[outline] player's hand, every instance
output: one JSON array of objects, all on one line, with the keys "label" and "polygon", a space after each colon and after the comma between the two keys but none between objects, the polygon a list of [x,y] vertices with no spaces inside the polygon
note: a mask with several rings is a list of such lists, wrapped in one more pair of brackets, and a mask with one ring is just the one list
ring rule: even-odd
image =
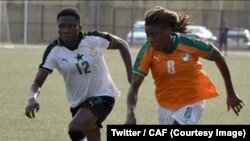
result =
[{"label": "player's hand", "polygon": [[228,112],[231,108],[238,117],[239,115],[239,113],[241,109],[242,109],[245,104],[245,102],[236,94],[230,94],[229,96],[228,94],[227,101]]},{"label": "player's hand", "polygon": [[30,100],[29,98],[28,105],[26,107],[25,111],[25,115],[30,118],[35,118],[35,112],[38,112],[40,108],[40,106],[36,99],[35,98],[31,98]]},{"label": "player's hand", "polygon": [[128,113],[127,118],[125,122],[125,125],[135,125],[136,123],[136,119],[134,114],[129,114]]}]

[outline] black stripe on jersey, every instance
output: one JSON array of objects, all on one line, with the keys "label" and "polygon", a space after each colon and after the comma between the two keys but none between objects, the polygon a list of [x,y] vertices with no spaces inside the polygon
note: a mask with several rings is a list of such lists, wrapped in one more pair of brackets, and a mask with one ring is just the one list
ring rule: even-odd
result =
[{"label": "black stripe on jersey", "polygon": [[39,68],[44,69],[51,73],[53,72],[53,70],[46,68],[45,68],[42,66],[45,62],[47,58],[47,57],[53,48],[58,45],[58,40],[56,40],[48,46],[45,51],[43,55],[42,63],[39,65]]},{"label": "black stripe on jersey", "polygon": [[106,34],[102,32],[96,31],[98,30],[94,30],[89,32],[85,35],[90,36],[96,36],[101,37],[109,41],[111,41],[111,36],[108,34]]},{"label": "black stripe on jersey", "polygon": [[85,35],[90,36],[97,36],[105,39],[109,41],[110,43],[108,48],[110,48],[112,44],[112,38],[110,34],[97,31],[98,30],[93,30],[91,31],[90,31]]}]

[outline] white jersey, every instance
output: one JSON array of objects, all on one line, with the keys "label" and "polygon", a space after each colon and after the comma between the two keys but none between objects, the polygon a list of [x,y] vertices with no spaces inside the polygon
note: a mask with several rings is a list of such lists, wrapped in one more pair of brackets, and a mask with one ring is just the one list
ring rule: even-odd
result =
[{"label": "white jersey", "polygon": [[49,46],[47,48],[45,52],[44,51],[43,61],[40,65],[40,68],[52,72],[55,67],[63,77],[65,82],[67,93],[67,99],[70,106],[74,108],[79,104],[88,98],[94,96],[109,96],[113,97],[121,95],[119,91],[113,82],[102,52],[103,50],[108,48],[112,44],[110,35],[98,32],[90,32],[87,34],[81,35],[81,39],[79,40],[79,44],[77,49],[71,50],[60,44],[60,40],[57,40]]}]

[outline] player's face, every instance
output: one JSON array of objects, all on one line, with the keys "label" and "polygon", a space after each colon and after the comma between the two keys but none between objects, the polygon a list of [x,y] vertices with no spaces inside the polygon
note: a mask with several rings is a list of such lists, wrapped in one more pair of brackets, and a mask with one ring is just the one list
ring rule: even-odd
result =
[{"label": "player's face", "polygon": [[170,34],[171,33],[170,28],[164,28],[160,26],[156,26],[150,25],[145,27],[145,31],[147,35],[147,39],[148,41],[151,45],[153,47],[157,50],[164,50],[162,49],[169,46],[169,42]]},{"label": "player's face", "polygon": [[81,27],[76,19],[72,16],[61,16],[60,18],[59,16],[58,23],[58,28],[59,38],[63,40],[64,43],[70,43],[74,42],[78,40],[79,33],[81,29]]}]

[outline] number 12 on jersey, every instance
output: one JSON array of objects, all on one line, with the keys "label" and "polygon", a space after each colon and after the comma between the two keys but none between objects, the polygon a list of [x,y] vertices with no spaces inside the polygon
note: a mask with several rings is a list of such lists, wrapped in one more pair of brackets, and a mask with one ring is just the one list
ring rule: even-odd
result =
[{"label": "number 12 on jersey", "polygon": [[77,63],[75,64],[77,69],[80,74],[86,73],[84,74],[89,73],[91,73],[89,66],[89,63],[87,61],[83,61],[83,62],[79,64],[80,63]]}]

